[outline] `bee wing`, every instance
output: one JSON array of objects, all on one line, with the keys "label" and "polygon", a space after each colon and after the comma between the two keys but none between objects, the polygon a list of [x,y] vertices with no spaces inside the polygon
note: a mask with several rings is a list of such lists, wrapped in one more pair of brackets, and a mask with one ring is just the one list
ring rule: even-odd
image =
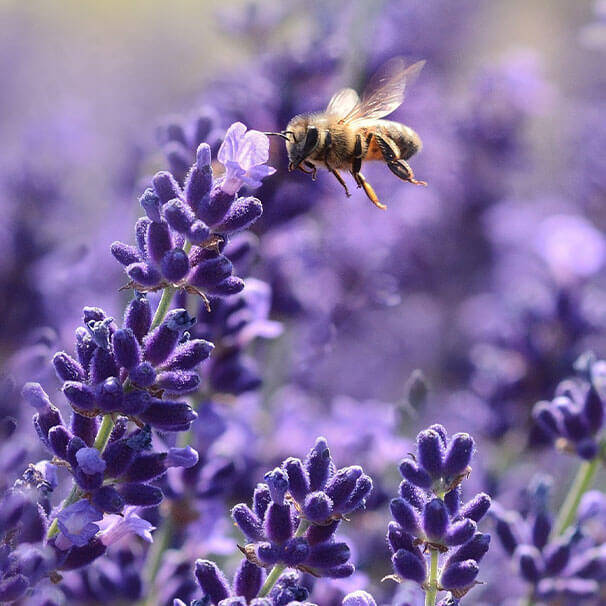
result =
[{"label": "bee wing", "polygon": [[349,122],[358,120],[379,119],[391,113],[401,105],[404,99],[406,89],[417,77],[426,61],[419,61],[407,67],[406,62],[402,57],[395,57],[382,66],[372,77],[366,88],[360,103],[351,109],[342,121]]},{"label": "bee wing", "polygon": [[344,117],[355,109],[355,108],[360,102],[359,96],[355,90],[351,88],[343,88],[333,95],[326,109],[326,112],[340,117]]}]

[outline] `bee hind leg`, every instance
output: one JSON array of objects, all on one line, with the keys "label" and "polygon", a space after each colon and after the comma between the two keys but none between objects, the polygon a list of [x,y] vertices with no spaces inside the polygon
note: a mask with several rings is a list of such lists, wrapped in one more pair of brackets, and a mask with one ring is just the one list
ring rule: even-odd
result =
[{"label": "bee hind leg", "polygon": [[388,168],[398,177],[403,180],[411,183],[417,185],[427,186],[427,182],[415,179],[414,174],[412,170],[406,161],[400,159],[394,162],[387,163]]},{"label": "bee hind leg", "polygon": [[359,187],[363,188],[367,196],[374,205],[378,208],[382,210],[386,210],[387,206],[383,204],[379,201],[378,197],[371,185],[367,182],[364,176],[359,172],[352,172],[354,178]]},{"label": "bee hind leg", "polygon": [[424,181],[415,180],[413,170],[406,161],[397,157],[391,145],[383,138],[375,134],[375,139],[383,157],[389,169],[398,177],[403,180],[413,184],[426,186],[428,184]]}]

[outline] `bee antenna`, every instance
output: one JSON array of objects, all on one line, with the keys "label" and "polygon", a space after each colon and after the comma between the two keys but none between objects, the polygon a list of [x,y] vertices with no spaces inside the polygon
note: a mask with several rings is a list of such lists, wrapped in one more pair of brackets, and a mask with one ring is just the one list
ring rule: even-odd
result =
[{"label": "bee antenna", "polygon": [[293,131],[283,131],[281,132],[264,132],[263,134],[270,136],[278,136],[282,138],[287,141],[289,141],[289,139],[288,135],[292,134],[294,139],[294,133],[291,132]]}]

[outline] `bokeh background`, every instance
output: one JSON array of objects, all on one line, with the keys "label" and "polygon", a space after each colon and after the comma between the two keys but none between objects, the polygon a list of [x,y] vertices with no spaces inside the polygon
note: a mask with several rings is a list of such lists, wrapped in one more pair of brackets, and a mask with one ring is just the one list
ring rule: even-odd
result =
[{"label": "bokeh background", "polygon": [[[363,171],[389,209],[380,213],[358,190],[347,200],[338,184],[322,174],[314,184],[306,175],[287,173],[283,144],[274,139],[270,162],[279,172],[256,192],[266,210],[256,226],[256,256],[246,269],[262,292],[257,331],[244,341],[233,379],[210,386],[205,397],[219,412],[222,430],[204,448],[234,465],[234,474],[222,495],[210,501],[200,533],[168,556],[160,573],[171,579],[181,559],[213,556],[228,559],[235,542],[226,513],[280,456],[305,454],[317,434],[327,436],[340,463],[364,463],[379,480],[371,513],[351,529],[360,574],[337,587],[372,587],[387,600],[394,587],[376,584],[389,570],[387,551],[382,547],[386,500],[398,484],[394,465],[410,448],[410,439],[430,421],[477,435],[479,455],[472,481],[511,507],[537,472],[553,473],[555,504],[569,485],[571,464],[565,456],[543,451],[529,412],[536,401],[551,398],[556,384],[572,372],[574,361],[587,350],[606,355],[606,120],[606,7],[589,0],[382,0],[282,2],[198,1],[0,2],[0,294],[0,362],[17,386],[4,382],[0,400],[6,443],[1,448],[2,486],[7,487],[37,453],[32,428],[15,391],[25,380],[39,380],[54,394],[59,389],[48,362],[56,349],[69,349],[84,305],[96,305],[119,317],[129,296],[117,289],[127,280],[108,250],[114,240],[131,241],[134,221],[142,212],[136,200],[155,171],[169,167],[176,173],[191,159],[200,134],[216,148],[227,126],[237,119],[257,130],[280,130],[295,113],[322,108],[341,85],[359,89],[378,65],[396,54],[428,63],[395,117],[419,131],[425,147],[410,163],[427,189],[400,182],[380,163]],[[467,603],[504,603],[516,590],[491,581],[506,561],[496,545]],[[167,581],[157,603],[168,603],[177,590]],[[315,598],[323,605],[339,599],[337,590]],[[7,439],[15,433],[23,438],[20,450]]]}]

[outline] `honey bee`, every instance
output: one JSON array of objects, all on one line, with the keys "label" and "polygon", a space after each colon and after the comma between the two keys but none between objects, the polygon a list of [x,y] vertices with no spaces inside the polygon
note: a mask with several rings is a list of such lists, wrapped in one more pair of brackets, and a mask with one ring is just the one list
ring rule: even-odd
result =
[{"label": "honey bee", "polygon": [[416,180],[407,160],[422,148],[421,140],[417,133],[407,126],[398,122],[381,119],[393,112],[402,104],[407,87],[417,77],[426,61],[420,61],[407,67],[404,58],[396,57],[389,61],[372,76],[361,99],[353,88],[344,88],[333,95],[325,111],[299,115],[291,119],[285,130],[279,133],[265,133],[285,138],[289,162],[289,171],[297,169],[311,175],[314,180],[318,168],[325,168],[333,174],[345,190],[346,196],[350,196],[349,189],[338,170],[342,169],[350,171],[358,187],[362,187],[373,204],[383,210],[387,207],[380,202],[375,192],[360,171],[363,161],[383,160],[392,172],[402,180],[418,185],[426,185],[426,182]]}]

